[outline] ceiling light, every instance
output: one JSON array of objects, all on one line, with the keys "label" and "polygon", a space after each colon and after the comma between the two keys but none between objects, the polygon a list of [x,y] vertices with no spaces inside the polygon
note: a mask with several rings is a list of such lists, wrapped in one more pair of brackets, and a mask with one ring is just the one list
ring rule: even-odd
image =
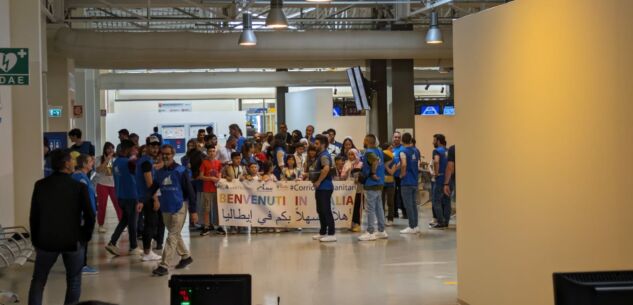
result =
[{"label": "ceiling light", "polygon": [[266,26],[270,28],[276,29],[287,28],[288,26],[288,22],[286,17],[283,11],[283,0],[271,0],[270,10],[266,19]]},{"label": "ceiling light", "polygon": [[250,14],[251,13],[244,13],[243,16],[243,30],[241,34],[238,42],[240,46],[254,46],[257,44],[257,40],[255,34],[255,33],[252,28],[252,18]]},{"label": "ceiling light", "polygon": [[433,11],[431,14],[431,20],[430,27],[426,35],[426,43],[429,44],[442,44],[443,40],[442,33],[439,27],[438,18],[437,12]]}]

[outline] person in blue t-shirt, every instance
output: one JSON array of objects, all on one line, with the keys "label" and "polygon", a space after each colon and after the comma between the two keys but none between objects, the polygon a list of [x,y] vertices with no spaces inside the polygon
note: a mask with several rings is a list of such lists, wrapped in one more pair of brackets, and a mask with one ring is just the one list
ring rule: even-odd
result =
[{"label": "person in blue t-shirt", "polygon": [[196,205],[197,205],[196,194],[193,189],[190,178],[185,167],[174,162],[175,151],[174,147],[170,145],[164,145],[161,149],[162,160],[164,164],[162,168],[156,171],[155,176],[156,176],[150,189],[148,195],[152,197],[160,190],[159,207],[162,212],[164,224],[168,231],[168,235],[160,264],[152,273],[158,276],[163,276],[168,274],[168,269],[170,265],[170,260],[173,256],[180,255],[180,260],[175,268],[180,269],[184,268],[193,262],[191,255],[182,238],[182,229],[184,225],[187,214],[187,207],[184,202],[188,201],[188,207],[193,223],[197,222],[198,215]]},{"label": "person in blue t-shirt", "polygon": [[[96,216],[96,202],[95,189],[88,175],[88,174],[92,169],[94,165],[94,157],[90,156],[86,154],[81,154],[76,158],[75,163],[75,172],[70,176],[75,180],[83,184],[87,187],[92,210]],[[82,274],[98,274],[97,269],[91,267],[87,264],[88,242],[81,243],[84,248],[84,258],[83,263]]]},{"label": "person in blue t-shirt", "polygon": [[76,151],[82,154],[89,155],[93,157],[95,156],[95,147],[88,141],[82,141],[82,133],[80,129],[75,128],[69,131],[68,134],[70,141],[74,143],[70,148],[71,151]]},{"label": "person in blue t-shirt", "polygon": [[322,134],[316,136],[315,141],[315,145],[318,149],[315,168],[319,175],[316,179],[312,181],[315,189],[315,195],[317,207],[317,211],[320,222],[320,230],[319,235],[312,236],[314,240],[318,240],[322,242],[334,242],[337,240],[335,236],[335,224],[331,206],[331,197],[334,189],[331,172],[333,165],[331,156],[327,149],[329,144],[328,137]]},{"label": "person in blue t-shirt", "polygon": [[444,194],[444,184],[446,168],[448,161],[448,152],[446,148],[447,143],[444,135],[440,134],[433,135],[433,144],[435,148],[433,152],[433,160],[435,180],[433,191],[432,205],[437,221],[436,223],[430,225],[430,228],[435,229],[443,229],[447,228],[450,220],[451,212],[451,208],[450,197]]},{"label": "person in blue t-shirt", "polygon": [[401,234],[416,234],[420,232],[418,226],[418,212],[416,202],[416,197],[418,190],[418,178],[419,174],[418,161],[419,161],[412,143],[413,137],[409,132],[402,135],[402,142],[404,143],[404,147],[400,153],[400,178],[402,202],[407,212],[409,226],[403,230],[400,231]]},{"label": "person in blue t-shirt", "polygon": [[404,148],[402,144],[402,134],[398,131],[394,131],[392,138],[392,145],[393,159],[392,163],[395,167],[396,171],[394,173],[394,181],[395,189],[393,201],[395,207],[393,216],[397,219],[399,216],[399,208],[402,212],[402,219],[407,219],[407,213],[405,208],[403,204],[401,193],[400,167],[400,154]]},{"label": "person in blue t-shirt", "polygon": [[[365,209],[367,213],[367,231],[357,238],[361,241],[372,241],[378,239],[385,239],[389,237],[385,230],[385,222],[384,207],[382,204],[382,192],[385,182],[385,169],[384,156],[382,150],[377,147],[377,141],[376,136],[372,134],[368,134],[364,140],[365,151],[362,163],[361,176],[366,178],[363,184],[364,193],[366,200],[366,204]],[[377,232],[374,231],[374,222],[377,222]]]},{"label": "person in blue t-shirt", "polygon": [[229,127],[229,132],[231,136],[237,139],[237,144],[236,151],[240,152],[242,151],[242,147],[246,141],[246,139],[243,135],[241,128],[236,124],[231,124]]},{"label": "person in blue t-shirt", "polygon": [[105,249],[111,254],[116,256],[121,255],[120,251],[116,245],[119,238],[125,228],[128,228],[130,250],[128,255],[139,255],[143,253],[137,246],[137,231],[138,213],[142,212],[143,204],[139,200],[136,177],[135,178],[136,164],[130,158],[134,143],[128,139],[123,139],[120,144],[120,152],[113,164],[113,175],[116,193],[120,207],[123,213],[122,217],[111,238]]}]

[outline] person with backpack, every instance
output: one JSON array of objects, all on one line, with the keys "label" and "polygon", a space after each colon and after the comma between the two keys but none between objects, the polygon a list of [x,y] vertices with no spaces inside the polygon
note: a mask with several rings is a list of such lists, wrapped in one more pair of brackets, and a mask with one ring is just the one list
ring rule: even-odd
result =
[{"label": "person with backpack", "polygon": [[[366,201],[365,209],[367,214],[367,231],[357,238],[361,241],[372,241],[378,239],[385,239],[389,236],[385,231],[385,221],[384,208],[382,204],[382,192],[384,185],[385,175],[384,156],[382,150],[377,147],[377,141],[376,136],[372,134],[368,134],[364,140],[365,153],[364,153],[360,179],[363,184],[364,194]],[[375,221],[377,224],[377,233],[374,229]]]}]

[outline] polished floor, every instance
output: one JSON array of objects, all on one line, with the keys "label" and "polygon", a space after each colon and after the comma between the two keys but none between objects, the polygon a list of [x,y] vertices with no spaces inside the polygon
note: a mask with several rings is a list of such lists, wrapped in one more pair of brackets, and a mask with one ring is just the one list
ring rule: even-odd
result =
[{"label": "polished floor", "polygon": [[[454,228],[444,231],[433,231],[426,229],[419,235],[401,235],[397,232],[406,226],[405,220],[397,220],[395,226],[388,228],[389,239],[372,242],[357,242],[356,234],[340,231],[337,243],[324,244],[311,240],[311,231],[220,236],[214,235],[203,237],[194,232],[191,237],[186,233],[194,261],[187,269],[171,272],[188,274],[247,273],[253,276],[253,304],[275,305],[279,296],[282,304],[338,304],[389,305],[401,304],[456,305],[456,257]],[[81,300],[97,300],[120,304],[148,304],[165,305],[169,304],[168,276],[161,278],[149,276],[156,263],[142,263],[139,258],[109,256],[103,248],[116,224],[116,218],[108,217],[106,234],[95,234],[89,250],[90,263],[101,272],[97,275],[83,276]],[[25,303],[32,271],[32,262],[23,266],[0,270],[0,290],[14,291]],[[45,293],[45,304],[62,304],[65,288],[64,269],[60,259],[50,274]],[[431,211],[427,205],[421,212],[421,227],[429,221]],[[127,249],[127,235],[123,234],[119,247]],[[108,215],[114,215],[111,209]]]}]

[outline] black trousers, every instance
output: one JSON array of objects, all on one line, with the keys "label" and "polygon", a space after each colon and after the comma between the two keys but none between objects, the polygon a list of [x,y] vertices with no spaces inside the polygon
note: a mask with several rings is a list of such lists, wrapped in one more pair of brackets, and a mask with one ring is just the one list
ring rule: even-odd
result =
[{"label": "black trousers", "polygon": [[164,238],[165,226],[163,222],[162,214],[159,209],[159,211],[153,211],[153,199],[148,199],[144,201],[143,209],[142,213],[144,217],[143,244],[143,249],[147,250],[151,249],[151,243],[152,239],[156,240],[157,246],[162,246]]},{"label": "black trousers", "polygon": [[400,177],[396,176],[394,176],[395,184],[395,189],[394,202],[395,206],[394,217],[398,218],[398,209],[402,209],[402,218],[407,218],[406,211],[402,198],[401,193],[401,181]]},{"label": "black trousers", "polygon": [[356,193],[355,198],[353,209],[352,223],[355,224],[359,224],[360,226],[361,216],[360,210],[361,206],[361,193]]},{"label": "black trousers", "polygon": [[333,215],[331,207],[331,197],[334,190],[316,190],[315,195],[317,207],[317,212],[319,217],[320,225],[320,235],[335,235],[335,224]]}]

